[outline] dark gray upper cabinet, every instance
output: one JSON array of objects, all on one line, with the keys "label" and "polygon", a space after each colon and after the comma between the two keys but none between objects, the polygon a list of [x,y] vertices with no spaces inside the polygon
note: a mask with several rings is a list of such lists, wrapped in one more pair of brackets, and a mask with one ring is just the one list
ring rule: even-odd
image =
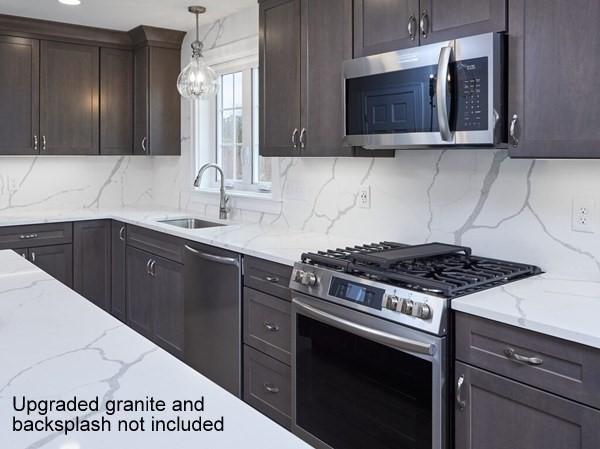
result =
[{"label": "dark gray upper cabinet", "polygon": [[507,30],[507,5],[506,0],[420,0],[419,32],[421,45],[452,39],[491,32],[499,32]]},{"label": "dark gray upper cabinet", "polygon": [[0,35],[0,155],[9,154],[30,155],[39,154],[39,41],[35,40]]},{"label": "dark gray upper cabinet", "polygon": [[353,156],[353,149],[342,145],[344,119],[343,115],[342,78],[342,61],[352,58],[352,0],[268,0],[260,2],[259,28],[260,56],[260,155],[265,156]]},{"label": "dark gray upper cabinet", "polygon": [[419,45],[418,27],[419,13],[419,0],[354,0],[354,57],[361,57],[411,47]]},{"label": "dark gray upper cabinet", "polygon": [[511,0],[509,12],[509,113],[512,148],[509,155],[514,158],[600,158],[600,103],[596,99],[600,86],[600,78],[594,75],[598,70],[598,55],[600,51],[600,34],[591,31],[597,28],[600,15],[600,3],[596,0],[584,0],[577,2],[565,0]]},{"label": "dark gray upper cabinet", "polygon": [[100,154],[112,155],[132,154],[133,150],[133,56],[132,51],[108,48],[102,48],[100,52]]},{"label": "dark gray upper cabinet", "polygon": [[117,318],[126,323],[126,235],[127,229],[124,223],[112,220],[111,225],[111,313]]},{"label": "dark gray upper cabinet", "polygon": [[28,249],[29,260],[41,269],[52,276],[59,281],[71,288],[73,287],[73,246],[69,244],[51,246],[33,247]]},{"label": "dark gray upper cabinet", "polygon": [[259,3],[259,33],[260,109],[260,155],[265,156],[290,156],[296,154],[292,140],[299,137],[301,116],[300,103],[301,64],[300,60],[301,34],[301,0],[269,0]]},{"label": "dark gray upper cabinet", "polygon": [[57,154],[90,155],[99,154],[99,47],[48,41],[41,41],[40,98],[40,132],[41,136],[40,149],[41,154]]},{"label": "dark gray upper cabinet", "polygon": [[148,155],[149,111],[148,105],[149,97],[149,72],[148,68],[149,60],[149,47],[143,47],[135,50],[134,55],[134,137],[133,152],[137,155]]},{"label": "dark gray upper cabinet", "polygon": [[111,304],[111,220],[94,220],[74,223],[74,290],[99,307],[110,312]]},{"label": "dark gray upper cabinet", "polygon": [[461,389],[456,391],[455,428],[455,449],[504,449],[508,448],[523,449],[529,448],[558,449],[596,449],[600,438],[600,412],[596,410],[525,385],[458,362],[455,368],[455,385],[461,384]]}]

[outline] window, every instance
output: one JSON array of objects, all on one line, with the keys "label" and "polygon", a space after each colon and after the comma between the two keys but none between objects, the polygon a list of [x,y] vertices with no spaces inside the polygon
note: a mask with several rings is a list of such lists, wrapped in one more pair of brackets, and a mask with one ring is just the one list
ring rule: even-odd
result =
[{"label": "window", "polygon": [[[227,188],[236,190],[262,192],[270,192],[272,176],[270,160],[259,156],[259,122],[258,69],[256,64],[249,64],[243,67],[221,71],[219,76],[220,86],[214,109],[216,128],[214,150],[214,159],[224,170]],[[213,181],[217,182],[218,178],[216,174]]]}]

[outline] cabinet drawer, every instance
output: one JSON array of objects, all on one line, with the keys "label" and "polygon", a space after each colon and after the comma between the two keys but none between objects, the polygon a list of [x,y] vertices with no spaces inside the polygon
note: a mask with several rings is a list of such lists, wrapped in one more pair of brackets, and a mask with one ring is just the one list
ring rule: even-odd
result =
[{"label": "cabinet drawer", "polygon": [[244,346],[244,400],[249,404],[283,426],[289,428],[291,424],[291,368],[268,356],[247,346]]},{"label": "cabinet drawer", "polygon": [[247,256],[244,259],[244,285],[269,294],[291,301],[291,293],[289,289],[289,284],[292,271],[292,267],[287,266],[264,260]]},{"label": "cabinet drawer", "polygon": [[72,243],[72,223],[54,223],[50,224],[43,224],[20,226],[0,227],[0,249],[15,249],[39,246],[67,244]]},{"label": "cabinet drawer", "polygon": [[127,227],[127,234],[126,238],[127,244],[137,248],[179,263],[183,263],[183,240],[177,237],[151,230],[131,225]]},{"label": "cabinet drawer", "polygon": [[244,342],[249,345],[289,365],[291,361],[291,303],[245,287],[244,292]]},{"label": "cabinet drawer", "polygon": [[[588,405],[600,408],[600,350],[511,326],[464,314],[458,313],[456,317],[456,358],[462,361]],[[516,359],[522,357],[527,357],[521,361]]]}]

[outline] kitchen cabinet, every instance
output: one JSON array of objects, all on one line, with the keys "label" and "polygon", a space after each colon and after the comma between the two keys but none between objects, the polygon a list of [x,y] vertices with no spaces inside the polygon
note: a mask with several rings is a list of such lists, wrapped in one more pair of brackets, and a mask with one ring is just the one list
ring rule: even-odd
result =
[{"label": "kitchen cabinet", "polygon": [[260,155],[265,156],[353,156],[353,148],[342,145],[344,120],[343,112],[342,67],[343,61],[352,57],[352,0],[331,0],[326,2],[314,0],[267,0],[261,2],[259,7],[260,109]]},{"label": "kitchen cabinet", "polygon": [[126,279],[127,323],[134,329],[177,357],[183,359],[184,341],[183,265],[128,245],[126,252]]},{"label": "kitchen cabinet", "polygon": [[52,155],[58,154],[85,155],[99,154],[99,47],[95,46],[49,41],[41,41],[40,68],[40,153]]},{"label": "kitchen cabinet", "polygon": [[506,31],[507,27],[506,11],[507,5],[506,0],[354,0],[354,57],[361,57],[431,43],[490,32]]},{"label": "kitchen cabinet", "polygon": [[38,247],[15,249],[18,254],[27,259],[44,271],[68,287],[72,288],[73,284],[73,248],[71,244],[64,245],[44,246]]},{"label": "kitchen cabinet", "polygon": [[600,158],[600,103],[594,100],[600,87],[600,79],[592,74],[597,73],[598,61],[597,56],[600,50],[600,35],[589,31],[596,28],[600,19],[600,2],[593,0],[583,0],[575,3],[565,0],[511,0],[509,4],[509,61],[508,65],[509,89],[509,130],[510,156],[516,158]]},{"label": "kitchen cabinet", "polygon": [[501,449],[510,448],[579,449],[596,449],[600,438],[600,411],[468,365],[458,362],[455,368],[456,375],[455,383],[461,387],[456,391],[457,408],[455,412],[455,449]]},{"label": "kitchen cabinet", "polygon": [[93,220],[74,223],[74,290],[99,307],[109,312],[111,307],[111,220]]},{"label": "kitchen cabinet", "polygon": [[33,155],[39,153],[39,40],[0,35],[0,155]]},{"label": "kitchen cabinet", "polygon": [[125,323],[127,318],[126,313],[126,238],[127,228],[124,223],[117,221],[111,221],[111,314]]},{"label": "kitchen cabinet", "polygon": [[127,50],[108,48],[101,48],[100,53],[100,153],[104,155],[125,155],[133,153],[133,53]]}]

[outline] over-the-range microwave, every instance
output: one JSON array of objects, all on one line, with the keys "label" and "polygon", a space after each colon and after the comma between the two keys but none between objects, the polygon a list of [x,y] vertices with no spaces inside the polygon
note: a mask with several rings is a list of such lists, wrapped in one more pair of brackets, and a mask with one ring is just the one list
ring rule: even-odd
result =
[{"label": "over-the-range microwave", "polygon": [[505,35],[500,33],[490,33],[345,61],[343,72],[345,129],[344,144],[369,149],[395,149],[442,146],[463,146],[494,147],[507,141],[506,120]]}]

